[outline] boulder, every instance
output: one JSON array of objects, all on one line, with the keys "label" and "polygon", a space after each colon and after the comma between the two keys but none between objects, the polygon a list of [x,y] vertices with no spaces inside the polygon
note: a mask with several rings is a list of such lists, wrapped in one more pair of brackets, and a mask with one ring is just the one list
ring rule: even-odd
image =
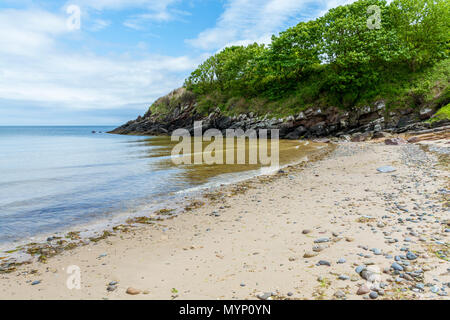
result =
[{"label": "boulder", "polygon": [[389,138],[391,139],[386,139],[385,142],[386,145],[402,145],[407,143],[408,142],[401,138]]}]

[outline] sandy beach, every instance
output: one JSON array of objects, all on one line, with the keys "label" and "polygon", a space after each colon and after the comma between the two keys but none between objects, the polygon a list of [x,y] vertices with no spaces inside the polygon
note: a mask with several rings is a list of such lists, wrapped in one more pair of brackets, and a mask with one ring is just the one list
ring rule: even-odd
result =
[{"label": "sandy beach", "polygon": [[[317,161],[290,167],[272,177],[261,177],[226,187],[209,199],[201,199],[205,204],[173,219],[136,227],[127,232],[119,231],[106,239],[67,251],[50,259],[45,263],[37,262],[21,266],[14,272],[0,275],[0,299],[305,299],[448,299],[450,280],[449,246],[448,175],[442,157],[417,144],[388,146],[383,143],[340,143],[332,153]],[[69,266],[77,266],[81,272],[81,289],[69,289],[67,283]],[[376,170],[384,166],[394,166],[395,172],[381,173]],[[448,149],[448,143],[441,141],[437,148]]]}]

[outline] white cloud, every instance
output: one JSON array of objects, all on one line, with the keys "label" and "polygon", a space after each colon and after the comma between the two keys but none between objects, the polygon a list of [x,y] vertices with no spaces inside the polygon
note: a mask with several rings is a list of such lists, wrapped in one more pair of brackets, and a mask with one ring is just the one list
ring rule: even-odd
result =
[{"label": "white cloud", "polygon": [[330,1],[322,0],[262,0],[258,1],[246,0],[228,0],[225,6],[225,10],[218,20],[214,27],[203,31],[194,39],[190,39],[185,41],[194,47],[206,50],[216,50],[230,45],[243,44],[247,44],[255,42],[264,43],[269,43],[271,36],[287,27],[304,20],[311,19],[323,14],[330,8],[347,3],[352,2],[352,0],[334,0]]},{"label": "white cloud", "polygon": [[73,109],[107,109],[120,108],[125,106],[142,107],[181,84],[186,74],[200,62],[186,56],[174,57],[158,55],[147,55],[135,60],[131,54],[101,56],[80,50],[74,52],[63,50],[60,45],[60,37],[69,33],[65,24],[65,17],[43,11],[0,10],[0,99],[11,101],[23,101],[30,102],[30,108],[35,105]]},{"label": "white cloud", "polygon": [[150,21],[155,22],[164,22],[171,21],[183,13],[170,7],[181,0],[94,0],[76,0],[68,2],[71,4],[75,4],[81,7],[88,15],[91,10],[101,11],[110,10],[120,10],[134,8],[144,9],[144,13],[137,15],[133,15],[125,19],[123,23],[124,26],[137,30],[141,30],[145,29],[145,23]]},{"label": "white cloud", "polygon": [[0,10],[0,52],[7,53],[15,53],[27,55],[34,55],[36,50],[44,50],[53,44],[55,36],[68,32],[66,24],[66,20],[62,17],[40,10],[34,10],[24,11],[12,9]]}]

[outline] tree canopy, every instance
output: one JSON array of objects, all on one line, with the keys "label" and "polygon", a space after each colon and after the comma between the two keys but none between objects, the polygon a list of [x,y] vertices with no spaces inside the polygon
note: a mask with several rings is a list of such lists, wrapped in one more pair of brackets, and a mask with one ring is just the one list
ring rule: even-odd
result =
[{"label": "tree canopy", "polygon": [[185,82],[185,86],[199,96],[218,94],[228,97],[262,97],[275,100],[289,93],[305,90],[302,86],[314,87],[314,96],[319,97],[320,93],[326,91],[334,103],[346,106],[353,103],[361,97],[375,91],[380,82],[397,72],[415,73],[444,59],[448,59],[450,30],[450,2],[446,0],[395,0],[388,4],[383,0],[360,0],[351,4],[332,9],[323,16],[312,21],[302,22],[273,37],[269,45],[252,44],[247,46],[237,46],[229,47],[211,57],[198,67]]}]

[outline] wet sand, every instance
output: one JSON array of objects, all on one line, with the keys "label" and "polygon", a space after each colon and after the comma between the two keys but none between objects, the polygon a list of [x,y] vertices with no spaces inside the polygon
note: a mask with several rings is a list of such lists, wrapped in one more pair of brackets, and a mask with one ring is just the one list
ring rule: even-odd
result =
[{"label": "wet sand", "polygon": [[[259,177],[243,183],[222,188],[221,192],[210,196],[205,205],[191,210],[174,219],[136,227],[127,232],[120,232],[104,240],[71,250],[49,259],[46,263],[34,263],[19,267],[17,271],[0,275],[0,299],[287,299],[370,299],[368,294],[379,299],[448,299],[449,270],[448,223],[448,172],[437,155],[426,152],[417,145],[392,146],[370,143],[343,143],[330,155],[319,161],[291,167],[273,177]],[[81,290],[67,288],[68,267],[75,265],[81,269]],[[396,171],[391,173],[378,173],[377,168],[387,165],[395,167]],[[138,290],[139,294],[131,295],[125,292],[131,287]],[[395,262],[403,269],[397,272],[391,267]]]}]

